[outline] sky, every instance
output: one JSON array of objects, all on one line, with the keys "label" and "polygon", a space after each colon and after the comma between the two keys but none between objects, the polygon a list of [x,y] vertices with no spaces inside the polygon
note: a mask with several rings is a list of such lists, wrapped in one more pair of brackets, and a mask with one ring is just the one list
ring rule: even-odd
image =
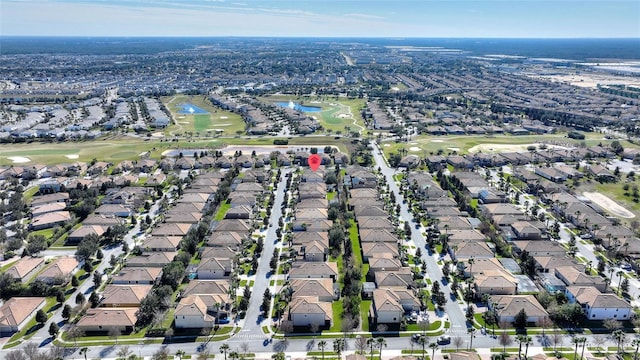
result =
[{"label": "sky", "polygon": [[32,0],[0,0],[0,34],[4,36],[258,36],[315,37],[426,37],[485,38],[640,38],[640,0],[555,0],[549,1],[527,0],[308,0],[283,1],[271,0]]}]

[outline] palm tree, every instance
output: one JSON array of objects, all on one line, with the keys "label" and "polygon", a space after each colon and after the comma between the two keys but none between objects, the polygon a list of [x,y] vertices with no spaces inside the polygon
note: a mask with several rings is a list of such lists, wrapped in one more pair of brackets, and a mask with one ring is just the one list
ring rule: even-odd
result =
[{"label": "palm tree", "polygon": [[426,359],[426,346],[428,343],[426,336],[422,335],[424,336],[420,336],[417,341],[422,347],[423,357],[423,359]]},{"label": "palm tree", "polygon": [[176,355],[175,356],[180,358],[181,360],[182,358],[182,357],[186,355],[185,351],[181,350],[177,350],[179,351],[176,351]]},{"label": "palm tree", "polygon": [[380,337],[376,339],[376,343],[380,350],[379,359],[380,360],[381,360],[382,354],[382,348],[387,346],[386,340],[382,337]]},{"label": "palm tree", "polygon": [[334,352],[338,355],[338,358],[341,358],[341,354],[345,349],[345,339],[343,338],[337,338],[339,339],[335,339],[333,343],[333,348]]},{"label": "palm tree", "polygon": [[230,348],[228,344],[226,343],[225,343],[221,345],[219,349],[220,353],[224,354],[224,360],[227,360],[227,354]]},{"label": "palm tree", "polygon": [[85,360],[87,359],[87,355],[88,349],[87,347],[84,347],[80,349],[79,353],[83,355],[84,355]]},{"label": "palm tree", "polygon": [[621,348],[623,344],[626,339],[626,334],[620,329],[616,329],[612,334],[612,338],[617,341],[617,352],[620,353]]},{"label": "palm tree", "polygon": [[582,344],[581,359],[581,360],[584,359],[584,352],[586,344],[587,338],[585,337],[581,337],[580,340]]},{"label": "palm tree", "polygon": [[327,342],[323,340],[322,340],[318,342],[317,346],[321,351],[322,359],[324,360],[324,352],[327,345]]},{"label": "palm tree", "polygon": [[632,344],[635,348],[634,356],[634,360],[637,360],[638,354],[638,352],[640,348],[640,339],[637,338],[632,341]]},{"label": "palm tree", "polygon": [[438,346],[437,342],[433,342],[435,343],[430,343],[429,346],[432,350],[432,358],[430,359],[435,359],[435,351],[437,350]]},{"label": "palm tree", "polygon": [[574,355],[574,359],[576,359],[577,354],[578,346],[581,340],[580,339],[582,338],[578,337],[573,337],[571,341],[575,346]]},{"label": "palm tree", "polygon": [[476,329],[474,328],[470,328],[466,331],[470,334],[470,338],[469,351],[471,351],[472,347],[473,339],[475,335]]},{"label": "palm tree", "polygon": [[622,295],[622,291],[621,286],[622,278],[624,274],[625,273],[621,270],[616,273],[619,278],[619,283],[618,290],[620,294],[621,295]]},{"label": "palm tree", "polygon": [[367,346],[371,347],[370,348],[370,360],[373,360],[373,354],[374,348],[376,344],[376,340],[374,338],[371,338],[367,339]]}]

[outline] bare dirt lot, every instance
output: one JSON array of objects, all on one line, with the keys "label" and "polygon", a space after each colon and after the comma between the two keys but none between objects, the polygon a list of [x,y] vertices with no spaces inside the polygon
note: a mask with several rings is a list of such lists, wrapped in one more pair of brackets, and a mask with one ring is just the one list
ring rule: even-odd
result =
[{"label": "bare dirt lot", "polygon": [[589,199],[594,203],[601,207],[615,216],[628,219],[635,217],[635,214],[620,205],[616,202],[601,193],[597,192],[584,192],[583,195]]}]

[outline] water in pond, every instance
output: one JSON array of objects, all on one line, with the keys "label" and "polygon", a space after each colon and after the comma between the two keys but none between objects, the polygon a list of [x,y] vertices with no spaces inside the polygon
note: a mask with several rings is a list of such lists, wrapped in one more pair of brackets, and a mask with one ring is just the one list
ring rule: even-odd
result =
[{"label": "water in pond", "polygon": [[291,101],[287,102],[278,102],[275,104],[281,107],[294,109],[303,112],[319,112],[322,110],[320,107],[306,106]]},{"label": "water in pond", "polygon": [[207,111],[192,104],[188,103],[184,103],[177,106],[182,109],[177,112],[180,114],[196,115],[201,114],[208,114],[208,111]]}]

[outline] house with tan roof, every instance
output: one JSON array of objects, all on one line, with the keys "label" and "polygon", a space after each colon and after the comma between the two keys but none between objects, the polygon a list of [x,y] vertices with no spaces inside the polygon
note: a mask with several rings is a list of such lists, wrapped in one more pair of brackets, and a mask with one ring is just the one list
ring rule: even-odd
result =
[{"label": "house with tan roof", "polygon": [[178,250],[180,242],[182,238],[179,236],[152,236],[145,239],[141,247],[145,252],[148,251],[155,252],[159,251],[174,252]]},{"label": "house with tan roof", "polygon": [[370,258],[377,257],[381,257],[398,258],[399,256],[398,245],[386,242],[367,242],[361,244],[362,248],[363,257],[363,261],[368,262]]},{"label": "house with tan roof", "polygon": [[295,279],[291,280],[292,299],[299,297],[317,297],[319,301],[331,302],[339,296],[339,290],[332,279],[326,278],[321,279]]},{"label": "house with tan roof", "polygon": [[244,205],[238,205],[230,208],[226,213],[224,218],[227,219],[247,219],[251,218],[253,211],[251,207]]},{"label": "house with tan roof", "polygon": [[309,279],[314,278],[318,279],[327,278],[331,279],[335,282],[339,276],[337,264],[334,262],[308,262],[295,262],[291,268],[288,275],[290,279]]},{"label": "house with tan roof", "polygon": [[43,309],[46,303],[46,298],[42,297],[13,297],[3,303],[0,307],[0,334],[11,334],[19,331],[33,318],[34,318],[38,310]]},{"label": "house with tan roof", "polygon": [[517,292],[517,281],[512,275],[505,270],[497,270],[488,270],[478,273],[474,277],[474,288],[477,296],[481,297],[486,294],[489,295],[515,295]]},{"label": "house with tan roof", "polygon": [[359,229],[392,229],[395,227],[388,218],[388,216],[382,216],[364,217],[364,216],[356,219]]},{"label": "house with tan roof", "polygon": [[125,268],[120,271],[117,275],[112,278],[112,283],[118,285],[131,285],[135,284],[148,285],[152,285],[156,284],[159,280],[162,273],[162,268],[150,267],[141,267],[137,268]]},{"label": "house with tan roof", "polygon": [[449,246],[451,257],[457,260],[462,260],[472,258],[493,258],[495,255],[491,248],[490,248],[486,242],[482,241],[465,241],[455,244],[449,243]]},{"label": "house with tan roof", "polygon": [[518,221],[511,224],[511,227],[518,240],[537,240],[542,239],[546,231],[544,225],[538,221]]},{"label": "house with tan roof", "polygon": [[523,240],[512,242],[513,246],[512,248],[516,254],[519,254],[526,250],[531,256],[549,256],[562,257],[566,255],[566,250],[563,246],[556,242],[548,241],[534,241]]},{"label": "house with tan roof", "polygon": [[66,242],[68,244],[78,244],[88,236],[95,235],[99,237],[103,235],[106,231],[108,227],[104,227],[100,225],[87,225],[83,224],[75,230],[67,237]]},{"label": "house with tan roof", "polygon": [[327,199],[320,199],[315,198],[311,199],[306,199],[301,201],[296,205],[296,209],[307,209],[311,208],[326,209],[329,207],[329,203]]},{"label": "house with tan roof", "polygon": [[244,236],[237,232],[231,231],[214,231],[209,237],[206,245],[210,247],[217,247],[221,246],[225,247],[229,247],[233,249],[238,249],[241,245],[246,236]]},{"label": "house with tan roof", "polygon": [[399,240],[396,234],[388,229],[363,229],[359,229],[360,241],[364,243],[386,242],[396,244],[400,241]]},{"label": "house with tan roof", "polygon": [[495,295],[490,297],[489,305],[492,310],[497,305],[498,322],[502,322],[513,323],[517,315],[520,311],[524,310],[527,315],[527,323],[532,324],[538,323],[544,318],[548,319],[549,315],[544,308],[533,295]]},{"label": "house with tan roof", "polygon": [[56,226],[63,225],[66,223],[71,221],[72,217],[70,211],[58,211],[54,212],[49,212],[33,218],[29,226],[30,230],[36,231],[37,230],[52,228]]},{"label": "house with tan roof", "polygon": [[317,325],[322,328],[330,327],[333,319],[332,304],[331,302],[323,301],[319,300],[318,297],[310,296],[302,296],[293,298],[288,307],[287,316],[294,326],[306,326]]},{"label": "house with tan roof", "polygon": [[137,318],[136,314],[139,309],[135,307],[128,308],[124,307],[122,308],[91,308],[87,310],[84,316],[80,319],[76,325],[79,330],[83,331],[87,334],[106,334],[113,328],[118,329],[121,333],[126,334],[132,332],[137,321]]},{"label": "house with tan roof", "polygon": [[293,246],[292,249],[296,251],[297,255],[302,258],[302,260],[310,262],[322,262],[326,261],[329,253],[329,249],[328,242],[318,241],[314,240],[303,244]]},{"label": "house with tan roof", "polygon": [[498,259],[494,257],[488,258],[473,258],[473,264],[470,263],[471,256],[470,258],[459,260],[457,264],[458,269],[462,271],[465,278],[489,270],[505,270],[503,266]]},{"label": "house with tan roof", "polygon": [[215,232],[224,231],[232,231],[237,232],[241,234],[245,234],[251,232],[251,227],[249,221],[242,219],[223,219],[217,223],[214,229]]},{"label": "house with tan roof", "polygon": [[622,321],[630,319],[632,312],[632,308],[629,303],[616,295],[611,293],[601,293],[597,288],[590,286],[568,286],[565,291],[570,303],[578,303],[584,311],[585,315],[588,320],[605,320],[610,319]]},{"label": "house with tan roof", "polygon": [[400,324],[405,313],[420,310],[420,302],[413,293],[412,290],[404,289],[389,289],[387,288],[381,289],[380,288],[373,291],[370,314],[376,323],[381,324]]},{"label": "house with tan roof", "polygon": [[304,220],[297,220],[293,222],[293,231],[309,231],[318,232],[327,231],[333,226],[333,221],[326,219],[308,219]]},{"label": "house with tan roof", "polygon": [[397,271],[377,271],[373,274],[375,283],[378,288],[383,288],[404,289],[409,288],[413,286],[413,272],[408,268],[404,267]]},{"label": "house with tan roof", "polygon": [[137,256],[127,258],[126,267],[157,267],[161,268],[172,261],[179,252],[148,252]]},{"label": "house with tan roof", "polygon": [[152,231],[152,236],[179,236],[181,237],[187,234],[189,230],[194,224],[188,223],[162,223]]},{"label": "house with tan roof", "polygon": [[221,279],[219,280],[194,280],[190,281],[186,288],[183,292],[183,296],[193,295],[195,294],[200,295],[204,294],[211,295],[228,296],[230,288],[230,281],[227,279]]},{"label": "house with tan roof", "polygon": [[31,215],[32,217],[36,217],[47,213],[65,210],[67,206],[66,203],[62,202],[53,202],[55,203],[51,203],[40,205],[41,206],[32,207],[31,211]]},{"label": "house with tan roof", "polygon": [[572,266],[560,266],[555,269],[555,273],[556,277],[563,281],[567,286],[592,286],[598,289],[599,291],[604,292],[607,286],[602,277],[598,276],[587,275],[579,270]]},{"label": "house with tan roof", "polygon": [[233,269],[233,259],[207,258],[203,258],[198,265],[196,270],[197,278],[205,280],[215,279],[219,279],[229,277]]},{"label": "house with tan roof", "polygon": [[29,281],[45,264],[45,258],[24,257],[15,262],[5,273],[15,279],[25,283]]},{"label": "house with tan roof", "polygon": [[381,258],[373,257],[369,259],[369,273],[373,274],[378,271],[388,271],[392,272],[394,271],[398,271],[402,268],[402,264],[400,260],[395,258],[387,258],[385,257]]},{"label": "house with tan roof", "polygon": [[78,270],[81,265],[75,257],[61,257],[56,259],[40,273],[37,275],[36,280],[40,280],[49,285],[60,285],[65,284],[70,280],[72,275]]},{"label": "house with tan roof", "polygon": [[152,285],[118,285],[110,284],[105,287],[102,296],[102,300],[99,307],[116,307],[120,308],[133,307],[139,307],[141,302],[151,291],[153,287]]},{"label": "house with tan roof", "polygon": [[210,328],[214,326],[216,322],[216,317],[209,313],[207,305],[199,295],[190,295],[181,299],[176,308],[174,315],[174,324],[175,328]]},{"label": "house with tan roof", "polygon": [[571,266],[575,268],[579,271],[584,273],[586,270],[586,265],[578,263],[575,259],[567,256],[534,256],[534,260],[536,264],[537,271],[543,273],[554,273],[556,268],[563,266]]},{"label": "house with tan roof", "polygon": [[297,220],[303,220],[322,219],[326,219],[328,216],[328,210],[319,208],[308,208],[304,209],[297,209],[293,217]]}]

